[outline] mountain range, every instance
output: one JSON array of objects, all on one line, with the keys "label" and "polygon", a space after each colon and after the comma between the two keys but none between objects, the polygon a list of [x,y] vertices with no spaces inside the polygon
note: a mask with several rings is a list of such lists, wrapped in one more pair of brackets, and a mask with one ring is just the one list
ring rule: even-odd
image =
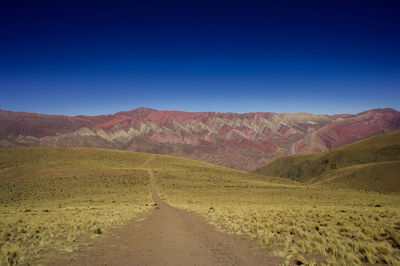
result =
[{"label": "mountain range", "polygon": [[0,110],[0,147],[39,146],[89,147],[117,149],[172,155],[204,161],[241,170],[252,171],[280,157],[288,155],[319,152],[337,148],[374,135],[400,129],[400,112],[392,109],[375,109],[356,114],[321,115],[305,113],[283,114],[264,112],[246,113],[242,114],[234,113],[204,112],[162,111],[148,108],[140,108],[130,111],[124,111],[109,115],[93,116],[75,116],[51,115]]}]

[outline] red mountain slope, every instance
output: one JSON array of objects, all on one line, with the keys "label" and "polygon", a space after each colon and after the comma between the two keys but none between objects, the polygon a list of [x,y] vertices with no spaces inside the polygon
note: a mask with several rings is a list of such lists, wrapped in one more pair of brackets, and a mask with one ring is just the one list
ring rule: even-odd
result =
[{"label": "red mountain slope", "polygon": [[0,111],[0,146],[7,147],[35,145],[79,147],[96,147],[131,150],[174,155],[191,158],[243,170],[253,170],[283,155],[323,151],[345,145],[361,139],[385,132],[400,129],[400,113],[392,109],[375,109],[355,115],[318,115],[302,113],[296,114],[252,113],[241,114],[231,113],[162,111],[146,108],[139,109],[103,116],[55,116],[20,112]]}]

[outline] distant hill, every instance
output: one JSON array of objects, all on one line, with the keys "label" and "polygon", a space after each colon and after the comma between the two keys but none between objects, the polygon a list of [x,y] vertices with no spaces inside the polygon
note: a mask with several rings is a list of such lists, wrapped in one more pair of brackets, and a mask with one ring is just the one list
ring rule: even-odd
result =
[{"label": "distant hill", "polygon": [[204,161],[240,170],[252,171],[280,157],[293,154],[310,153],[330,150],[378,134],[400,129],[400,112],[392,109],[374,109],[354,115],[349,114],[333,115],[319,115],[303,113],[291,114],[261,113],[262,112],[240,114],[232,113],[163,111],[147,108],[139,108],[135,110],[100,116],[76,116],[48,115],[22,112],[0,111],[0,147],[41,146],[86,147],[128,150],[177,156]]},{"label": "distant hill", "polygon": [[255,173],[271,176],[277,176],[287,178],[309,184],[316,184],[328,187],[343,188],[349,188],[382,191],[400,192],[400,130],[383,134],[365,139],[333,150],[313,154],[288,156],[280,158],[269,164],[256,170]]}]

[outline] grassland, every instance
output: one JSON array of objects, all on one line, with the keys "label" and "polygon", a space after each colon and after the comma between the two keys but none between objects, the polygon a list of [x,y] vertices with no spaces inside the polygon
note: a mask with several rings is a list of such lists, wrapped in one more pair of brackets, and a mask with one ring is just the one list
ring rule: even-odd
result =
[{"label": "grassland", "polygon": [[220,229],[234,234],[246,234],[257,240],[272,253],[286,258],[286,263],[292,263],[340,265],[359,265],[365,263],[381,263],[395,265],[400,264],[400,195],[340,189],[323,189],[316,187],[307,187],[282,179],[266,178],[224,168],[191,161],[167,158],[167,160],[152,161],[149,165],[154,171],[161,196],[172,205],[199,213]]},{"label": "grassland", "polygon": [[146,171],[140,168],[148,158],[147,154],[123,152],[107,150],[86,149],[40,148],[22,148],[18,149],[0,149],[0,261],[1,265],[13,264],[38,263],[45,261],[53,256],[66,255],[81,248],[95,238],[100,236],[109,229],[122,224],[128,220],[136,218],[151,208],[153,202],[150,193],[150,187]]},{"label": "grassland", "polygon": [[0,221],[1,237],[0,242],[3,264],[10,260],[22,264],[26,262],[38,262],[53,254],[64,254],[78,249],[98,236],[98,229],[104,232],[146,212],[152,205],[147,169],[152,169],[160,197],[172,205],[198,213],[221,230],[236,234],[246,234],[260,242],[269,252],[286,258],[286,262],[312,264],[316,262],[333,265],[358,265],[364,263],[385,263],[395,265],[400,264],[400,195],[395,193],[384,193],[360,191],[345,189],[325,189],[314,186],[306,186],[285,178],[275,178],[237,171],[201,162],[174,157],[130,152],[93,149],[38,148],[0,149]]},{"label": "grassland", "polygon": [[336,149],[324,152],[311,154],[289,156],[280,158],[254,172],[270,176],[276,176],[283,177],[309,184],[318,184],[322,187],[341,188],[346,188],[392,192],[400,192],[400,130],[398,130],[373,137]]}]

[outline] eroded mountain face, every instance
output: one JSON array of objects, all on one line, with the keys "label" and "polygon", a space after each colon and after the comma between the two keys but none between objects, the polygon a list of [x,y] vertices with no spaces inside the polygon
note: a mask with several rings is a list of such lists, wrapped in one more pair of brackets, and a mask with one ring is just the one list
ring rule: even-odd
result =
[{"label": "eroded mountain face", "polygon": [[339,147],[370,136],[400,128],[400,113],[392,109],[376,109],[353,115],[346,114],[329,116],[300,113],[296,114],[252,113],[241,114],[231,113],[162,111],[146,108],[141,108],[130,111],[102,116],[57,116],[18,112],[0,111],[0,147],[37,146],[96,147],[139,151],[180,156],[208,162],[246,171],[253,170],[279,157],[291,154],[319,152]]}]

